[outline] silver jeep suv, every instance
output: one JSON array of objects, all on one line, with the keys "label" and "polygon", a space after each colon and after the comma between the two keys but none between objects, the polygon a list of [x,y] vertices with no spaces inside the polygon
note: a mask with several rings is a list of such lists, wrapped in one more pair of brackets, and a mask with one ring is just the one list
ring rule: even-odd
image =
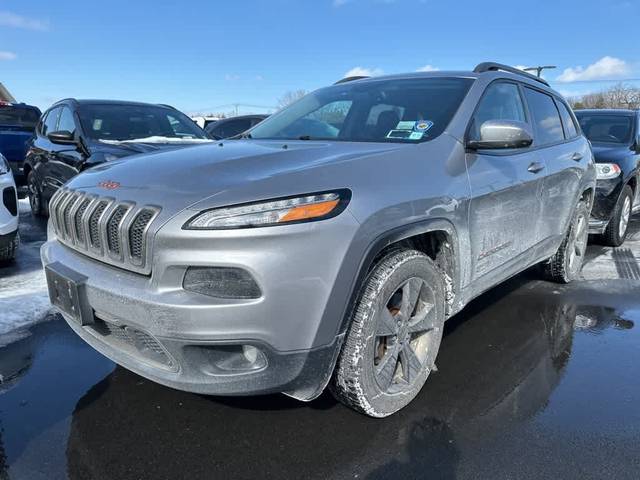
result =
[{"label": "silver jeep suv", "polygon": [[170,387],[206,394],[240,395],[282,392],[304,401],[313,400],[328,386],[338,399],[368,416],[384,417],[402,408],[414,398],[435,366],[445,321],[482,292],[537,263],[551,280],[568,282],[578,277],[585,251],[595,180],[592,151],[568,105],[544,81],[504,65],[484,63],[471,72],[435,72],[348,80],[312,93],[235,139],[107,163],[81,174],[59,190],[52,200],[48,242],[41,248],[52,301],[76,333],[103,354],[136,373]]}]

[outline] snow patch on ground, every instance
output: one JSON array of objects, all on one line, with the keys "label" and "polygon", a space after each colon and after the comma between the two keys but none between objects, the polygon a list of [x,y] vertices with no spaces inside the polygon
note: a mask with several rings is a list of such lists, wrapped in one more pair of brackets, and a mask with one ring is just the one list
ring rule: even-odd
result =
[{"label": "snow patch on ground", "polygon": [[[14,330],[25,327],[43,320],[50,311],[50,306],[44,273],[40,268],[28,272],[14,274],[4,278],[0,278],[0,336]],[[38,251],[38,245],[25,245],[20,247],[30,251],[21,253],[35,254],[30,250]]]}]

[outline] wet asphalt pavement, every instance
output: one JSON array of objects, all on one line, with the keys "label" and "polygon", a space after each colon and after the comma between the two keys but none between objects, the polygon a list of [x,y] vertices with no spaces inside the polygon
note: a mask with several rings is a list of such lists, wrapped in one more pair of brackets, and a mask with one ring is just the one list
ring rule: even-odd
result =
[{"label": "wet asphalt pavement", "polygon": [[[600,247],[592,247],[582,281],[566,287],[540,281],[530,271],[483,295],[447,324],[435,372],[411,405],[389,419],[373,420],[346,409],[326,395],[306,405],[281,395],[235,398],[208,397],[181,392],[154,384],[112,363],[82,342],[56,315],[28,329],[0,336],[0,452],[0,479],[68,479],[395,478],[489,478],[640,479],[640,288],[634,256],[640,255],[640,221],[636,218],[633,235],[624,258]],[[0,290],[9,277],[38,270],[37,246],[43,239],[42,227],[25,215],[26,247],[16,266],[0,268]]]}]

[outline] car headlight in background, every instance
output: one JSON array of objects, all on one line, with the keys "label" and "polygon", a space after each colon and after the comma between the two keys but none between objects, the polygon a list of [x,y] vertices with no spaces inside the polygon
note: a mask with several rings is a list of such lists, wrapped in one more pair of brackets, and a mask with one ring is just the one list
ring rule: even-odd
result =
[{"label": "car headlight in background", "polygon": [[620,175],[621,171],[620,167],[614,163],[595,163],[597,174],[597,179],[600,180],[612,179],[617,177]]},{"label": "car headlight in background", "polygon": [[1,154],[0,155],[0,175],[7,174],[10,170],[10,168],[8,163],[5,157]]},{"label": "car headlight in background", "polygon": [[343,211],[350,199],[351,193],[348,189],[317,193],[221,208],[213,209],[199,213],[185,224],[183,228],[195,230],[232,229],[270,226],[322,220],[334,217]]}]

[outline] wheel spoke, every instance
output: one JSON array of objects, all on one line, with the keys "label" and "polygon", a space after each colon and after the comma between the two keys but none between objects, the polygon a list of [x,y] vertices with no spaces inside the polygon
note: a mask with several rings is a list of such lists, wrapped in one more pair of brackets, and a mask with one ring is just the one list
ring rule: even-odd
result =
[{"label": "wheel spoke", "polygon": [[423,308],[417,312],[417,313],[411,320],[411,322],[408,327],[408,331],[411,333],[425,332],[433,329],[435,325],[436,317],[436,312],[435,305],[431,304],[425,304]]},{"label": "wheel spoke", "polygon": [[412,278],[406,282],[402,289],[402,299],[401,312],[404,316],[404,318],[409,319],[412,315],[415,309],[423,283],[419,278]]},{"label": "wheel spoke", "polygon": [[377,368],[377,372],[378,382],[383,391],[387,391],[392,384],[395,372],[397,368],[398,360],[398,349],[394,347],[386,352]]},{"label": "wheel spoke", "polygon": [[400,358],[402,366],[403,377],[407,383],[411,383],[419,374],[423,366],[409,343],[406,343],[400,353],[401,357]]},{"label": "wheel spoke", "polygon": [[398,331],[398,320],[394,317],[386,306],[381,306],[378,311],[378,317],[377,324],[376,335],[380,337],[384,337],[396,335]]}]

